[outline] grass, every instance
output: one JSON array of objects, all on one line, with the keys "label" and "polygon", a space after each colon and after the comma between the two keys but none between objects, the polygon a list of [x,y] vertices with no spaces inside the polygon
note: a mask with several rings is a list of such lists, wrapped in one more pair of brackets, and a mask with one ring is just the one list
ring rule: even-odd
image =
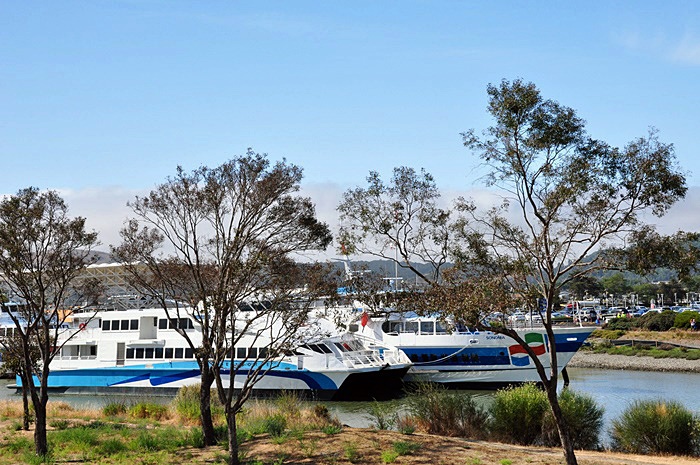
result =
[{"label": "grass", "polygon": [[674,358],[692,360],[700,360],[700,349],[694,349],[680,348],[668,346],[664,347],[663,343],[659,348],[636,345],[615,346],[610,344],[594,344],[591,350],[594,353],[601,353],[613,355],[638,356],[646,356],[661,359]]}]

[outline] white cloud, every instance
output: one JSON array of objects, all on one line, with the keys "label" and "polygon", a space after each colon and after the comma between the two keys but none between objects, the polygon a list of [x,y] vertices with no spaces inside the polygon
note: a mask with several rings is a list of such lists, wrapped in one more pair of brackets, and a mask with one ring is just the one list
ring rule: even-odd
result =
[{"label": "white cloud", "polygon": [[628,32],[619,36],[619,42],[626,48],[633,51],[662,58],[674,62],[694,66],[700,65],[700,38],[695,34],[687,32],[681,38],[671,37],[664,33],[648,34],[643,34],[636,32]]},{"label": "white cloud", "polygon": [[700,38],[687,34],[686,34],[680,42],[675,47],[672,51],[671,57],[674,61],[685,64],[694,65],[700,65]]},{"label": "white cloud", "polygon": [[[81,190],[63,190],[59,192],[69,205],[69,211],[72,216],[82,216],[86,218],[88,228],[98,231],[101,244],[97,250],[108,251],[110,245],[116,245],[120,242],[119,231],[132,211],[125,205],[138,195],[143,196],[147,191],[129,190],[118,187],[106,187]],[[656,225],[661,234],[671,234],[679,230],[690,231],[700,231],[700,186],[694,186],[689,188],[686,198],[677,204],[662,218],[649,217],[644,220]],[[318,218],[328,224],[335,234],[339,225],[337,208],[345,189],[337,184],[328,183],[324,184],[305,184],[300,194],[310,197],[315,204]],[[455,198],[462,196],[472,199],[480,209],[489,208],[500,203],[500,198],[491,191],[484,189],[474,189],[466,191],[450,191],[443,194],[444,207],[448,207]],[[336,257],[337,244],[332,244],[322,258]]]},{"label": "white cloud", "polygon": [[127,202],[134,200],[137,195],[142,196],[148,193],[144,190],[130,190],[119,187],[107,187],[103,188],[92,188],[80,190],[58,190],[68,205],[70,216],[81,216],[86,218],[86,225],[88,230],[98,231],[100,244],[96,249],[102,251],[108,251],[110,245],[118,245],[121,241],[118,233],[125,221],[130,215],[131,211],[127,206]]}]

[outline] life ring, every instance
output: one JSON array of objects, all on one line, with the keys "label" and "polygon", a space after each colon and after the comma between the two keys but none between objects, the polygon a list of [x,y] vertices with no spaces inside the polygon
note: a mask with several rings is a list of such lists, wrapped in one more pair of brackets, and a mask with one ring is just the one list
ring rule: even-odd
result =
[{"label": "life ring", "polygon": [[80,323],[79,326],[79,328],[81,331],[85,329],[86,328],[86,324],[84,323]]}]

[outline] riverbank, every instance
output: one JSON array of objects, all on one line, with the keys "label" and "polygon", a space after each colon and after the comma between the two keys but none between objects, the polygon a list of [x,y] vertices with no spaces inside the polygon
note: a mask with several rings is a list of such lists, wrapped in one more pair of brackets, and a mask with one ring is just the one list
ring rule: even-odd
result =
[{"label": "riverbank", "polygon": [[690,360],[674,358],[666,358],[660,359],[644,356],[633,356],[602,354],[581,350],[574,355],[568,366],[578,368],[590,368],[624,370],[651,371],[700,373],[700,360]]}]

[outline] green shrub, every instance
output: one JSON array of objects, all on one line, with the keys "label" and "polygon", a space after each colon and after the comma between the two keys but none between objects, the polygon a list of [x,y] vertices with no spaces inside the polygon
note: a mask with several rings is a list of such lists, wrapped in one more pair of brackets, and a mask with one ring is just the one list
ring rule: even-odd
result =
[{"label": "green shrub", "polygon": [[626,333],[625,331],[617,329],[618,330],[610,329],[597,329],[589,336],[592,338],[599,338],[607,340],[615,340],[619,338]]},{"label": "green shrub", "polygon": [[343,431],[342,430],[342,426],[340,425],[334,424],[330,424],[322,427],[322,432],[326,434],[327,435],[331,435],[338,434]]},{"label": "green shrub", "polygon": [[98,453],[102,456],[110,456],[125,452],[127,448],[126,444],[117,438],[108,438],[100,443],[97,449]]},{"label": "green shrub", "polygon": [[132,418],[147,419],[159,420],[167,418],[168,410],[167,406],[150,402],[142,402],[136,404],[129,408],[128,413]]},{"label": "green shrub", "polygon": [[300,395],[295,392],[284,391],[275,399],[275,403],[279,411],[284,412],[286,416],[290,418],[297,417],[301,414],[300,413],[302,402]]},{"label": "green shrub", "polygon": [[654,400],[637,400],[622,413],[621,417],[612,421],[611,436],[613,449],[631,453],[690,455],[697,454],[700,440],[698,419],[687,409],[679,403],[674,401]]},{"label": "green shrub", "polygon": [[399,455],[408,455],[412,454],[420,449],[421,445],[417,443],[410,441],[395,441],[392,445],[394,451]]},{"label": "green shrub", "polygon": [[273,437],[281,437],[283,434],[287,426],[287,421],[284,415],[280,414],[276,414],[268,417],[264,420],[264,431],[269,434]]},{"label": "green shrub", "polygon": [[674,322],[674,327],[681,329],[690,329],[690,320],[695,318],[697,325],[700,325],[700,313],[695,311],[684,311],[686,312],[677,313]]},{"label": "green shrub", "polygon": [[55,429],[59,430],[63,430],[67,429],[70,425],[70,421],[63,419],[57,419],[49,422],[49,426],[50,426]]},{"label": "green shrub", "polygon": [[665,311],[661,313],[653,312],[648,312],[639,318],[638,326],[643,329],[650,331],[667,331],[674,326],[674,322],[677,314],[672,311]]},{"label": "green shrub", "polygon": [[125,402],[110,402],[103,407],[102,410],[103,415],[108,416],[108,417],[122,415],[127,412],[127,407]]},{"label": "green shrub", "polygon": [[406,400],[407,408],[415,418],[432,434],[473,438],[484,438],[489,428],[488,413],[477,406],[473,399],[469,394],[451,391],[447,391],[444,387],[428,384],[418,386],[417,390],[409,395]]},{"label": "green shrub", "polygon": [[384,404],[374,401],[371,405],[369,411],[369,417],[376,429],[381,430],[386,430],[390,429],[394,426],[396,418],[393,409],[388,404]]},{"label": "green shrub", "polygon": [[200,403],[200,384],[194,384],[196,385],[185,386],[181,387],[173,400],[173,404],[175,411],[182,419],[193,422],[199,420],[201,414]]},{"label": "green shrub", "polygon": [[609,321],[604,327],[604,329],[611,330],[615,330],[628,331],[637,328],[637,319],[624,317],[616,318]]},{"label": "green shrub", "polygon": [[518,387],[499,390],[496,394],[491,410],[493,432],[503,440],[526,445],[535,443],[539,439],[542,430],[544,415],[549,408],[549,404],[545,393],[533,384],[526,384]]},{"label": "green shrub", "polygon": [[[575,449],[596,449],[599,442],[599,436],[603,423],[604,408],[598,406],[592,396],[580,393],[565,388],[559,396],[559,402],[563,417],[567,424],[573,444]],[[543,424],[541,441],[544,445],[555,447],[561,444],[556,423],[550,409],[546,410]]]},{"label": "green shrub", "polygon": [[388,450],[386,451],[382,451],[381,454],[381,459],[383,463],[391,463],[395,462],[399,455],[396,451],[392,450]]}]

